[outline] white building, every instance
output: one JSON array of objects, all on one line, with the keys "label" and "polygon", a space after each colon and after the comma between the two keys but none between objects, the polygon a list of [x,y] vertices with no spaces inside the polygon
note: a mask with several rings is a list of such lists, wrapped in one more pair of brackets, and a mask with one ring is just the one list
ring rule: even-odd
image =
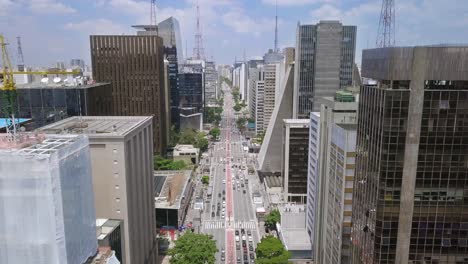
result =
[{"label": "white building", "polygon": [[[98,247],[96,235],[94,199],[91,175],[91,162],[88,139],[83,136],[70,135],[24,138],[18,143],[10,143],[3,133],[0,137],[0,239],[0,263],[5,264],[30,263],[41,264],[67,264],[84,263],[90,257],[94,256]],[[15,146],[8,146],[8,144],[18,144]]]},{"label": "white building", "polygon": [[188,164],[198,164],[199,153],[199,149],[194,147],[193,145],[181,145],[179,144],[174,147],[173,153],[173,157],[174,161],[181,160],[185,161],[187,165]]},{"label": "white building", "polygon": [[[318,157],[316,163],[309,159],[308,182],[308,200],[315,200],[315,203],[308,203],[307,210],[308,223],[307,224],[308,232],[311,236],[315,263],[334,263],[332,259],[326,259],[327,245],[334,242],[327,239],[327,233],[328,227],[336,215],[328,215],[329,208],[338,208],[334,202],[335,197],[340,195],[336,189],[330,189],[330,186],[335,187],[335,182],[331,182],[332,169],[331,156],[332,148],[336,148],[336,144],[332,142],[332,130],[335,124],[356,124],[357,120],[357,112],[358,108],[357,97],[347,93],[348,98],[353,98],[353,101],[341,101],[332,97],[325,97],[321,99],[321,111],[319,115],[314,112],[311,116],[311,128],[318,131],[310,131],[310,135],[314,135],[317,139],[318,143],[317,148],[310,145],[317,142],[309,141],[309,157]],[[333,226],[334,232],[341,232],[345,229],[337,226]],[[344,194],[342,199],[339,203],[345,203]],[[350,201],[346,201],[346,205],[350,205]],[[315,163],[317,165],[315,169],[312,167]],[[315,150],[315,154],[310,152]],[[344,215],[344,211],[339,213]],[[316,186],[314,191],[313,185]],[[314,121],[318,121],[317,125]],[[333,171],[333,175],[337,174]],[[337,258],[341,260],[341,256]],[[341,228],[341,231],[336,230]],[[340,234],[340,239],[343,239]],[[343,92],[338,93],[343,94]]]},{"label": "white building", "polygon": [[264,93],[265,81],[258,81],[256,82],[255,103],[255,130],[256,134],[258,134],[264,131]]},{"label": "white building", "polygon": [[91,116],[71,117],[41,128],[39,130],[46,133],[55,134],[81,134],[89,136],[92,170],[92,180],[95,198],[96,217],[101,218],[122,220],[123,224],[122,232],[125,242],[122,251],[123,258],[122,263],[133,264],[143,263],[147,260],[155,261],[157,257],[157,248],[153,238],[156,236],[153,188],[153,160],[152,117],[102,116],[95,117]]},{"label": "white building", "polygon": [[264,121],[263,130],[266,130],[270,121],[280,90],[280,80],[281,76],[280,71],[281,66],[280,62],[275,64],[266,64],[264,67]]}]

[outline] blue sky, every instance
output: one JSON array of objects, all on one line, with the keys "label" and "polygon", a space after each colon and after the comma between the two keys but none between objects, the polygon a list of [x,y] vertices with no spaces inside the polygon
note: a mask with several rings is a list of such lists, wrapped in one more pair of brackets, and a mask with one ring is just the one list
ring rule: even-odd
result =
[{"label": "blue sky", "polygon": [[[12,60],[16,61],[16,36],[22,36],[23,51],[26,64],[49,66],[60,60],[67,62],[72,58],[82,58],[89,63],[89,34],[133,34],[132,24],[149,23],[149,0],[0,0],[0,33],[4,34],[12,44],[9,49]],[[274,40],[274,26],[275,0],[198,0],[201,10],[205,49],[208,57],[213,57],[217,63],[233,63],[235,56],[242,59],[244,48],[247,58],[262,55],[268,48],[272,48]],[[279,44],[281,48],[295,45],[295,30],[299,21],[303,24],[316,23],[322,19],[337,19],[348,25],[357,25],[358,31],[356,59],[359,64],[362,49],[375,47],[381,0],[278,0]],[[447,43],[468,43],[468,0],[396,0],[396,45],[417,45]],[[184,47],[187,40],[189,56],[192,52],[195,27],[195,0],[157,0],[157,19],[160,21],[170,16],[176,17],[180,22]]]}]

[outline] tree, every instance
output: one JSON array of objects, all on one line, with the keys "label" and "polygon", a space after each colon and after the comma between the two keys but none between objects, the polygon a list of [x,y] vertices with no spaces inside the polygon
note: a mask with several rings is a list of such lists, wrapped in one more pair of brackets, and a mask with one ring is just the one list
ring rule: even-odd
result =
[{"label": "tree", "polygon": [[203,184],[208,185],[209,183],[209,176],[207,175],[203,175],[205,176],[202,176],[201,180]]},{"label": "tree", "polygon": [[220,120],[221,122],[221,118],[222,108],[220,107],[206,107],[205,109],[204,122],[207,123],[212,123],[219,124]]},{"label": "tree", "polygon": [[291,256],[290,252],[286,250],[280,240],[272,236],[267,236],[262,238],[256,249],[256,256],[257,254],[256,264],[285,264],[289,263],[288,260]]},{"label": "tree", "polygon": [[173,258],[169,259],[171,264],[214,264],[216,259],[215,258],[215,253],[218,252],[215,241],[211,235],[203,234],[196,234],[189,231],[177,239],[179,240],[175,241],[175,247],[169,250],[169,255]]},{"label": "tree", "polygon": [[237,119],[236,123],[237,127],[241,130],[245,129],[245,124],[247,120],[245,118],[241,117]]},{"label": "tree", "polygon": [[188,144],[200,149],[201,153],[207,150],[209,143],[207,139],[206,138],[206,134],[202,132],[197,132],[196,130],[192,129],[184,129],[180,135],[178,144]]},{"label": "tree", "polygon": [[220,136],[221,132],[219,128],[218,127],[214,127],[214,128],[210,130],[209,134],[214,138],[216,139]]},{"label": "tree", "polygon": [[174,147],[177,143],[179,141],[180,135],[179,130],[178,132],[174,125],[172,126],[171,127],[169,133],[169,146]]},{"label": "tree", "polygon": [[261,144],[262,144],[265,136],[265,133],[267,132],[263,131],[257,135],[258,142]]},{"label": "tree", "polygon": [[208,149],[209,143],[206,137],[205,133],[201,133],[201,132],[197,134],[197,138],[195,146],[196,147],[200,149],[200,152],[204,152]]},{"label": "tree", "polygon": [[175,161],[168,159],[164,159],[163,157],[159,156],[155,156],[154,159],[154,169],[157,170],[183,170],[187,168],[187,165],[183,160]]},{"label": "tree", "polygon": [[239,104],[236,103],[234,107],[233,108],[236,112],[240,111],[242,108]]},{"label": "tree", "polygon": [[275,209],[269,213],[269,214],[265,216],[265,226],[269,227],[271,229],[276,229],[276,223],[280,223],[281,216],[279,210]]}]

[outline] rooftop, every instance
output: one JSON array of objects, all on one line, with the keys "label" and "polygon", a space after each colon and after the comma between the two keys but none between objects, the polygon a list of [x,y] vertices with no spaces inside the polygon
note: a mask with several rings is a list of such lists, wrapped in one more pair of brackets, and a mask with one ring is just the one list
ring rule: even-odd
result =
[{"label": "rooftop", "polygon": [[179,144],[174,147],[174,154],[181,152],[194,152],[198,153],[199,149],[194,147],[193,145],[183,145]]},{"label": "rooftop", "polygon": [[105,238],[111,233],[121,224],[121,220],[105,219],[98,218],[97,220],[96,218],[97,240],[101,240]]},{"label": "rooftop", "polygon": [[311,250],[312,246],[305,227],[303,228],[282,230],[281,235],[282,240],[287,250],[291,251],[292,250]]},{"label": "rooftop", "polygon": [[154,192],[155,198],[155,208],[174,209],[179,209],[181,205],[182,200],[186,198],[183,195],[190,179],[192,171],[190,170],[181,170],[177,171],[154,171],[154,184],[155,188]]},{"label": "rooftop", "polygon": [[17,135],[16,140],[12,141],[6,134],[0,134],[0,153],[6,152],[10,155],[11,154],[19,154],[33,156],[47,155],[55,152],[59,149],[76,141],[78,137],[77,135],[48,135],[29,133],[22,133]]},{"label": "rooftop", "polygon": [[346,124],[340,123],[336,125],[346,130],[353,130],[353,131],[357,130],[357,124]]},{"label": "rooftop", "polygon": [[101,86],[111,84],[109,83],[99,83],[85,84],[81,85],[76,83],[52,83],[32,82],[34,83],[20,84],[16,84],[16,88],[19,89],[54,89],[52,88],[61,89],[87,89]]},{"label": "rooftop", "polygon": [[152,117],[144,116],[84,116],[82,117],[71,117],[55,123],[39,128],[38,131],[50,134],[85,134],[92,138],[107,137],[113,136],[116,137],[122,137],[126,135],[142,124],[152,119]]}]

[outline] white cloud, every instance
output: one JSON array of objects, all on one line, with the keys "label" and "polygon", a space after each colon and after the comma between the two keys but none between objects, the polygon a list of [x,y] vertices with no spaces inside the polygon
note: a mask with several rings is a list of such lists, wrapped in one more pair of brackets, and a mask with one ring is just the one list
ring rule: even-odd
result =
[{"label": "white cloud", "polygon": [[107,19],[101,19],[95,19],[85,20],[81,22],[75,23],[69,23],[64,26],[65,29],[78,31],[87,34],[85,35],[100,34],[104,34],[108,35],[117,34],[117,35],[121,34],[125,34],[129,33],[129,27],[121,25]]},{"label": "white cloud", "polygon": [[273,31],[274,20],[272,19],[261,18],[257,20],[255,20],[245,14],[247,13],[241,9],[234,9],[224,14],[222,17],[224,24],[229,27],[237,33],[252,33],[256,35],[266,31]]},{"label": "white cloud", "polygon": [[29,7],[32,12],[40,14],[66,14],[75,13],[76,11],[75,9],[60,2],[55,0],[30,0],[29,3]]},{"label": "white cloud", "polygon": [[335,0],[262,0],[262,3],[271,5],[286,6],[295,6],[310,5],[320,3],[332,3],[337,1]]}]

